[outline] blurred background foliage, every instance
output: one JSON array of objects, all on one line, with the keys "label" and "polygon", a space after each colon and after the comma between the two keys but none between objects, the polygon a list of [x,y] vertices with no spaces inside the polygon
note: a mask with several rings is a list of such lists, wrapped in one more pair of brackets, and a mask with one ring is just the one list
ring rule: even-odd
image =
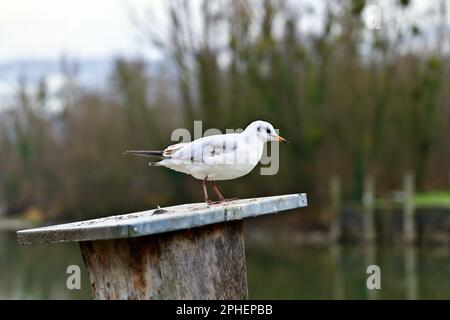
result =
[{"label": "blurred background foliage", "polygon": [[[360,201],[364,179],[371,176],[376,182],[377,194],[382,195],[399,188],[405,171],[415,172],[417,191],[448,190],[450,175],[450,154],[449,57],[445,47],[450,33],[444,27],[441,34],[430,36],[414,21],[403,19],[408,13],[411,1],[394,1],[389,14],[383,17],[383,30],[369,30],[362,16],[370,1],[326,1],[324,20],[318,21],[317,31],[306,31],[300,27],[304,16],[313,14],[307,4],[277,0],[250,1],[238,0],[212,0],[202,2],[200,13],[201,28],[197,28],[191,15],[190,1],[166,1],[170,34],[162,38],[156,22],[150,19],[135,23],[152,45],[162,51],[167,63],[157,65],[150,74],[146,60],[117,58],[106,92],[81,87],[77,79],[77,62],[61,58],[65,86],[59,92],[64,107],[57,112],[50,111],[46,79],[41,80],[38,92],[29,93],[26,78],[19,81],[15,101],[0,114],[0,202],[5,216],[24,215],[54,220],[103,216],[202,199],[200,184],[193,178],[167,170],[148,167],[145,159],[122,156],[126,149],[161,149],[170,143],[171,132],[180,126],[192,130],[194,120],[203,120],[203,128],[243,128],[254,119],[263,119],[272,123],[292,144],[280,146],[280,170],[276,176],[259,176],[259,169],[239,180],[220,184],[227,196],[250,197],[306,191],[315,212],[327,206],[329,178],[338,175],[343,181],[343,197],[349,201]],[[445,1],[437,1],[433,19],[446,26]]]}]

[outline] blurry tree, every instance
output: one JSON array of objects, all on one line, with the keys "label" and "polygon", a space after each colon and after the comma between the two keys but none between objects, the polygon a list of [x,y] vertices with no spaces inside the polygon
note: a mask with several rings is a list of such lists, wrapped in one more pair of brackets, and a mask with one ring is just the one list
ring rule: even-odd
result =
[{"label": "blurry tree", "polygon": [[[415,170],[418,190],[447,188],[450,169],[450,114],[448,82],[449,71],[446,1],[435,2],[435,20],[401,19],[411,13],[412,1],[396,1],[391,4],[380,31],[365,28],[365,11],[372,0],[324,1],[323,11],[315,9],[312,3],[282,0],[201,0],[198,13],[190,0],[169,0],[167,4],[168,35],[164,37],[154,19],[141,23],[141,29],[152,45],[161,51],[164,58],[158,68],[141,59],[116,58],[106,94],[78,86],[78,64],[63,56],[60,64],[65,83],[57,97],[63,103],[60,111],[50,111],[49,102],[53,97],[44,78],[33,91],[24,80],[20,81],[15,102],[0,113],[0,195],[9,213],[22,213],[34,205],[51,218],[63,215],[95,216],[201,199],[200,189],[194,179],[171,171],[148,168],[146,159],[125,157],[120,154],[126,149],[161,148],[168,144],[171,131],[179,127],[192,128],[193,120],[202,120],[204,129],[215,126],[219,129],[245,127],[251,120],[264,119],[272,122],[292,144],[280,147],[280,172],[275,176],[259,178],[257,169],[243,182],[224,183],[224,187],[243,197],[279,193],[306,191],[314,204],[324,205],[330,176],[341,176],[343,196],[347,199],[360,200],[364,181],[376,181],[377,192],[384,193],[400,186],[404,171]],[[321,24],[312,31],[304,27],[306,19]],[[435,38],[428,31],[436,20],[440,31]]]}]

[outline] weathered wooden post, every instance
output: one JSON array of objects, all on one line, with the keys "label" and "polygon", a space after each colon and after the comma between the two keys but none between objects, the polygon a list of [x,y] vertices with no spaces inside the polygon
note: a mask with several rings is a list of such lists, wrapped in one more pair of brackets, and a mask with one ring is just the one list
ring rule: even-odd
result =
[{"label": "weathered wooden post", "polygon": [[341,186],[341,182],[338,176],[333,175],[331,178],[329,184],[330,214],[331,212],[330,239],[331,241],[336,242],[341,238],[341,219],[342,203]]},{"label": "weathered wooden post", "polygon": [[20,244],[73,241],[79,242],[84,260],[89,273],[93,297],[97,299],[244,299],[248,297],[244,246],[243,219],[307,206],[307,194],[292,194],[279,196],[239,200],[209,206],[203,203],[187,204],[116,216],[40,228],[18,231],[17,236]]},{"label": "weathered wooden post", "polygon": [[363,193],[362,201],[363,207],[363,218],[364,238],[365,242],[369,242],[369,243],[374,241],[376,237],[374,217],[374,213],[375,207],[374,209],[375,192],[374,181],[371,175],[367,175],[364,180]]},{"label": "weathered wooden post", "polygon": [[417,253],[415,245],[408,245],[403,248],[404,256],[405,277],[406,279],[405,283],[406,285],[406,299],[411,300],[418,300],[418,285],[417,262]]},{"label": "weathered wooden post", "polygon": [[411,243],[415,242],[416,238],[415,213],[414,199],[415,187],[414,177],[413,172],[409,171],[405,173],[403,181],[404,196],[403,213],[403,239],[405,243]]},{"label": "weathered wooden post", "polygon": [[341,300],[345,299],[345,288],[343,264],[342,251],[342,247],[337,243],[335,242],[330,245],[330,252],[333,269],[332,267],[332,274],[333,300]]}]

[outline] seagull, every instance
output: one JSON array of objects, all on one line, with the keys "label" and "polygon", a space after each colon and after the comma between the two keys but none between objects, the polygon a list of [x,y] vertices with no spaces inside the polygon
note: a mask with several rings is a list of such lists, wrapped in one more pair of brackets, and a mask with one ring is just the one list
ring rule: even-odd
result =
[{"label": "seagull", "polygon": [[[265,121],[257,120],[248,125],[244,131],[240,133],[233,133],[213,135],[200,138],[188,143],[179,143],[169,146],[163,150],[158,151],[148,150],[129,150],[123,153],[140,156],[149,157],[153,159],[149,164],[151,166],[162,166],[180,172],[191,175],[197,179],[202,180],[202,184],[204,199],[208,205],[229,201],[236,200],[236,198],[227,199],[220,192],[215,181],[229,180],[241,177],[251,172],[259,162],[262,156],[265,142],[276,141],[287,143],[289,142],[277,134],[273,126],[269,123]],[[218,196],[218,201],[214,201],[210,200],[207,190],[207,181],[210,181],[213,191]]]}]

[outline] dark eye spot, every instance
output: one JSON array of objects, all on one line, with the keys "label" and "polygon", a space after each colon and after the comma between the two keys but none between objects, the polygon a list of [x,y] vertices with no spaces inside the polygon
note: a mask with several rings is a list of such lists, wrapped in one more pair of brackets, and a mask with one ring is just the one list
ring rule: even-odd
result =
[{"label": "dark eye spot", "polygon": [[266,130],[267,134],[270,134],[271,132],[271,131],[268,127]]},{"label": "dark eye spot", "polygon": [[261,131],[261,127],[257,127],[257,131],[260,132]]}]

